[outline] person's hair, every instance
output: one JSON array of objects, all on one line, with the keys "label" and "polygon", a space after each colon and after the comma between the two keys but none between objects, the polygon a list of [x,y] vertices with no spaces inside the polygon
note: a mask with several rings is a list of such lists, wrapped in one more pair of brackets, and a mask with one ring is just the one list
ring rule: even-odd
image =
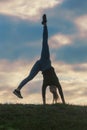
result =
[{"label": "person's hair", "polygon": [[50,91],[53,95],[53,102],[54,104],[54,100],[56,104],[59,97],[58,95],[56,86],[52,85],[50,86],[49,87]]}]

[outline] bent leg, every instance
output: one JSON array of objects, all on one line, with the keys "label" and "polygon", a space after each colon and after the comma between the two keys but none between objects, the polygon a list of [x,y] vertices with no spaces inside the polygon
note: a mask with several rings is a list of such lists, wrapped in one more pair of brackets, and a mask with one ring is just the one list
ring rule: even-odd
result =
[{"label": "bent leg", "polygon": [[21,90],[21,89],[24,85],[35,77],[40,70],[40,61],[37,61],[32,68],[28,77],[25,78],[19,85],[17,89],[20,90]]}]

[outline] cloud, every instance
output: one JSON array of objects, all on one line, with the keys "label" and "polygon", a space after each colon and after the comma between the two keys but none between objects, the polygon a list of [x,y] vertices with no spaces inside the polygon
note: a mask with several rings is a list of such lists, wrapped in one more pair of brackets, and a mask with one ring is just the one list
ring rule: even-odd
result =
[{"label": "cloud", "polygon": [[48,8],[52,8],[58,4],[59,4],[63,1],[61,0],[52,0],[48,2],[48,0],[37,0],[39,1],[32,0],[28,1],[30,0],[11,0],[13,1],[7,0],[9,1],[5,1],[1,2],[0,0],[0,6],[1,4],[0,8],[0,12],[1,14],[5,14],[14,16],[19,17],[23,19],[28,19],[35,20],[35,22],[38,18],[38,14],[39,16],[43,10]]},{"label": "cloud", "polygon": [[87,15],[83,15],[79,17],[78,16],[75,20],[75,23],[77,27],[80,34],[80,37],[85,38],[83,37],[87,37],[86,33],[87,35]]},{"label": "cloud", "polygon": [[84,43],[83,45],[81,40],[81,43],[78,43],[78,41],[75,41],[75,43],[67,46],[64,46],[60,48],[55,52],[56,54],[56,60],[66,62],[64,63],[74,64],[83,63],[87,63],[87,50],[86,52],[87,48],[87,44]]},{"label": "cloud", "polygon": [[[33,80],[26,84],[24,88],[22,90],[23,100],[18,99],[14,94],[13,96],[13,91],[18,85],[21,81],[23,79],[28,75],[31,68],[34,63],[34,61],[26,61],[20,60],[12,62],[7,60],[0,60],[0,102],[3,103],[33,103],[37,104],[42,103],[42,97],[41,93],[42,81],[43,79],[41,73],[38,73],[38,74]],[[64,62],[58,62],[54,60],[53,65],[55,69],[57,75],[62,86],[64,92],[65,98],[67,103],[79,104],[83,104],[87,103],[86,101],[87,97],[86,98],[87,93],[85,93],[86,89],[87,75],[86,77],[87,69],[84,70],[86,71],[82,71],[82,68],[85,67],[87,68],[87,64],[81,64],[83,65],[78,64],[74,65],[65,64]],[[50,94],[49,89],[50,88],[47,88],[47,92],[46,96],[47,100],[47,103],[51,103],[52,101],[52,94]],[[79,67],[79,70],[75,69],[78,67]],[[83,101],[82,102],[83,97],[85,100]],[[61,103],[61,100],[60,101]]]},{"label": "cloud", "polygon": [[12,0],[0,0],[0,2],[4,3],[5,2],[10,2]]},{"label": "cloud", "polygon": [[[67,103],[75,104],[79,104],[86,105],[87,103],[87,93],[85,93],[86,91],[86,85],[87,79],[86,75],[87,71],[87,63],[85,64],[75,64],[73,65],[67,64],[63,62],[59,62],[55,61],[54,64],[55,69],[60,80],[60,82],[62,86],[64,92],[65,98]],[[85,67],[85,71],[84,69]],[[77,69],[78,68],[80,69]]]},{"label": "cloud", "polygon": [[78,71],[83,73],[87,72],[87,63],[83,63],[81,64],[76,64],[73,66],[73,70],[78,72]]},{"label": "cloud", "polygon": [[[43,79],[41,73],[38,73],[38,75],[22,89],[23,100],[18,99],[12,92],[19,84],[21,80],[25,78],[29,73],[32,66],[37,59],[40,54],[41,50],[41,41],[42,31],[40,28],[40,24],[29,20],[38,21],[43,12],[47,13],[48,17],[49,31],[49,47],[51,47],[52,63],[54,67],[59,79],[63,89],[65,97],[67,103],[80,104],[87,104],[87,91],[86,93],[87,85],[87,59],[87,40],[86,36],[87,32],[87,1],[77,0],[66,0],[62,1],[52,0],[48,2],[48,0],[29,1],[27,0],[0,0],[0,53],[0,102],[5,103],[42,103],[41,91],[42,81]],[[52,99],[52,95],[50,93],[48,88],[47,91],[47,103],[51,103]],[[11,60],[6,60],[6,58],[9,59]],[[35,60],[34,58],[35,55]]]},{"label": "cloud", "polygon": [[[34,61],[18,60],[17,62],[17,60],[12,62],[7,60],[0,60],[0,102],[3,103],[28,103],[28,99],[29,101],[29,103],[33,103],[32,99],[36,94],[38,99],[38,94],[39,96],[41,92],[40,91],[41,86],[40,81],[41,77],[39,73],[35,78],[36,79],[33,79],[30,83],[26,85],[27,87],[27,91],[25,90],[26,86],[23,90],[23,91],[22,95],[26,97],[22,100],[20,100],[13,95],[13,90],[16,89],[20,82],[26,77],[27,77],[34,63]],[[38,100],[37,98],[37,102],[38,104]],[[35,98],[34,102],[36,100]],[[37,83],[37,88],[36,86]],[[31,96],[31,100],[30,98]],[[42,102],[42,99],[41,100]]]},{"label": "cloud", "polygon": [[72,43],[72,41],[71,37],[66,35],[60,34],[56,34],[49,39],[49,40],[51,47],[56,49],[62,46],[68,45]]},{"label": "cloud", "polygon": [[[33,24],[33,21],[32,23],[25,20],[21,20],[15,21],[14,22],[8,17],[6,17],[2,15],[0,15],[0,20],[1,18],[0,25],[0,51],[1,55],[0,53],[0,58],[7,58],[13,60],[13,59],[17,59],[21,57],[23,58],[27,57],[28,59],[33,57],[37,55],[38,55],[38,54],[41,50],[41,43],[42,31],[42,27],[40,30],[41,24],[42,23],[37,24]],[[33,49],[32,53],[29,54],[29,52]]]},{"label": "cloud", "polygon": [[61,6],[63,6],[61,7],[70,11],[70,12],[74,11],[72,12],[76,15],[79,15],[87,13],[87,1],[85,0],[84,1],[84,2],[81,0],[65,0]]},{"label": "cloud", "polygon": [[87,67],[87,63],[83,64],[84,63],[80,64],[73,64],[75,65],[71,64],[72,65],[63,62],[59,62],[54,60],[54,67],[57,73],[58,74],[62,76],[63,77],[59,77],[59,78],[62,82],[71,83],[81,82],[84,83],[85,82],[86,84],[87,76],[86,78]]}]

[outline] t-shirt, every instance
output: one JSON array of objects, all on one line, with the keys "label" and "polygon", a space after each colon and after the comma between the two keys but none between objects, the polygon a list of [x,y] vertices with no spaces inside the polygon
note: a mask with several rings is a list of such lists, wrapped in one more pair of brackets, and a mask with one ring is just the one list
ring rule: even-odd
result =
[{"label": "t-shirt", "polygon": [[53,67],[51,66],[50,68],[42,72],[43,76],[43,80],[46,84],[51,85],[55,85],[55,86],[59,84],[59,81],[57,76],[55,72]]}]

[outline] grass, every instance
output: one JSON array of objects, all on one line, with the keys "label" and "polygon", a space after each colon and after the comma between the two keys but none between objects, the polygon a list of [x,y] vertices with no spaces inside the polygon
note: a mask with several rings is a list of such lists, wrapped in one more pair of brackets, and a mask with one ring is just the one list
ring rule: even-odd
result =
[{"label": "grass", "polygon": [[65,105],[61,104],[49,105],[42,106],[44,105],[30,105],[24,104],[26,105],[20,104],[0,104],[0,130],[87,130],[87,107],[85,106],[81,106]]}]

